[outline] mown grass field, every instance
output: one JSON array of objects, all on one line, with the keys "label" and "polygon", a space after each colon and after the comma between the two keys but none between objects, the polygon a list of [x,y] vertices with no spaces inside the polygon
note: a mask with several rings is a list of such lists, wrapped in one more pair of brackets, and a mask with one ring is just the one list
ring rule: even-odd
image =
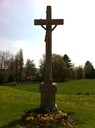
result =
[{"label": "mown grass field", "polygon": [[[71,81],[63,83],[58,83],[57,88],[56,100],[58,107],[58,109],[64,111],[68,113],[70,113],[75,117],[75,121],[77,125],[76,128],[95,128],[95,80],[77,80],[75,81]],[[25,84],[14,86],[0,86],[0,128],[20,128],[18,122],[25,113],[29,110],[36,108],[38,108],[40,104],[40,99],[39,86],[39,82],[38,84],[33,83],[31,84]]]}]

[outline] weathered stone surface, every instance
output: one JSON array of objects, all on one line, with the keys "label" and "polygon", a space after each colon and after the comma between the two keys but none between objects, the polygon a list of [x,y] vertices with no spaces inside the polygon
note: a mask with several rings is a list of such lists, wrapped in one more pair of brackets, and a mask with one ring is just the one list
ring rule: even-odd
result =
[{"label": "weathered stone surface", "polygon": [[[45,75],[44,82],[40,84],[40,90],[39,88],[41,95],[41,100],[40,109],[44,110],[42,111],[51,112],[57,112],[57,108],[56,104],[55,95],[57,91],[57,88],[56,83],[53,83],[52,76],[52,32],[56,27],[58,25],[63,25],[64,20],[62,19],[52,19],[51,8],[51,6],[47,6],[46,17],[46,21],[45,19],[41,20],[43,19],[38,20],[34,20],[34,24],[37,25],[42,25],[40,26],[46,30],[45,43],[46,41],[46,56],[45,71]],[[52,29],[53,24],[54,26]]]},{"label": "weathered stone surface", "polygon": [[48,86],[45,85],[44,82],[40,84],[40,88],[39,89],[41,93],[41,101],[40,108],[44,110],[52,111],[57,108],[56,104],[56,100],[55,95],[57,91],[57,85],[56,87],[57,84],[56,83],[52,83],[52,85]]}]

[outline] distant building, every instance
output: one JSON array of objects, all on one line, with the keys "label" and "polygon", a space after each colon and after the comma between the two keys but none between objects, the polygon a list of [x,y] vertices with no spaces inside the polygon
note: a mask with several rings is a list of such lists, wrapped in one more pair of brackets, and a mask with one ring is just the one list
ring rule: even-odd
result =
[{"label": "distant building", "polygon": [[29,82],[29,81],[33,81],[33,79],[32,75],[28,75],[30,76],[26,76],[25,80]]}]

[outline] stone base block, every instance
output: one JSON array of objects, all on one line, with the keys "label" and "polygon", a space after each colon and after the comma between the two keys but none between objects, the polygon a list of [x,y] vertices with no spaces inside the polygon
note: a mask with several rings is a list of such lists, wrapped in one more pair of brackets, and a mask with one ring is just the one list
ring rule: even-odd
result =
[{"label": "stone base block", "polygon": [[56,87],[57,84],[56,83],[52,83],[52,85],[47,86],[43,83],[41,83],[40,86],[39,91],[40,89],[41,96],[41,100],[40,109],[47,112],[52,112],[57,111],[57,107],[56,102],[55,95],[57,91],[57,85]]}]

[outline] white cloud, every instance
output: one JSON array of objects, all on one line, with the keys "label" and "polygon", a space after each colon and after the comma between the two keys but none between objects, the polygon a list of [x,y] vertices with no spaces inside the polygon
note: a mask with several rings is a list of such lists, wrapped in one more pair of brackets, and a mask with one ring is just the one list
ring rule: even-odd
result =
[{"label": "white cloud", "polygon": [[13,48],[14,46],[14,50],[16,53],[19,49],[23,49],[24,60],[26,61],[27,59],[28,58],[32,60],[33,58],[34,60],[34,61],[37,67],[38,67],[39,63],[39,59],[41,58],[44,53],[45,49],[44,44],[44,42],[40,42],[36,43],[35,44],[29,41],[22,40],[18,40],[14,42],[14,45]]},{"label": "white cloud", "polygon": [[41,57],[42,59],[42,55],[45,54],[45,43],[43,42],[39,42],[33,43],[32,41],[20,40],[12,41],[5,38],[4,37],[0,37],[0,51],[8,51],[14,54],[14,55],[20,50],[18,49],[22,49],[23,50],[24,60],[26,63],[27,58],[31,59],[32,61],[33,59],[37,67],[39,66],[39,61]]},{"label": "white cloud", "polygon": [[10,49],[11,51],[11,41],[10,41],[4,37],[2,36],[0,36],[0,49],[1,51],[5,51]]}]

